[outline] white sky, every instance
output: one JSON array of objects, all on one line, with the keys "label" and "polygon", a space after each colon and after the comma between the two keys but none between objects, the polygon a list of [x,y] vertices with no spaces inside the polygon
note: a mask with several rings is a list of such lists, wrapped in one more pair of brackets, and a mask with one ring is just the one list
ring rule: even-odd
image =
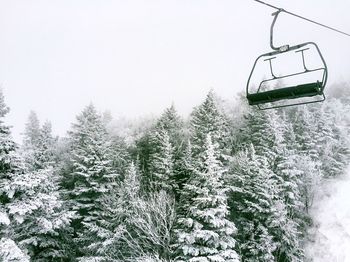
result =
[{"label": "white sky", "polygon": [[[247,78],[254,60],[258,55],[269,51],[269,28],[274,10],[249,0],[15,0],[8,1],[0,0],[0,80],[7,104],[12,108],[7,120],[13,127],[13,135],[18,141],[30,110],[36,111],[40,119],[52,121],[54,132],[63,136],[77,115],[90,101],[100,110],[110,109],[115,118],[120,115],[135,117],[151,113],[159,113],[174,102],[180,113],[186,114],[201,101],[211,87],[226,100],[232,98],[236,93],[244,90]],[[313,40],[319,44],[329,67],[330,83],[337,81],[348,81],[350,70],[350,38],[283,14],[276,25],[276,42],[294,44]],[[270,3],[346,31],[350,32],[349,0],[279,0],[269,0]]]}]

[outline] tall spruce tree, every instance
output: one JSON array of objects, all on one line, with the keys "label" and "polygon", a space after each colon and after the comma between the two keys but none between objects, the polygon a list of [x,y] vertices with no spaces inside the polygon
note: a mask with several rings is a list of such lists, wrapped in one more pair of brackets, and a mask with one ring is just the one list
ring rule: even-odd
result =
[{"label": "tall spruce tree", "polygon": [[324,176],[329,177],[335,177],[343,173],[347,165],[349,157],[349,143],[347,137],[348,132],[343,122],[343,116],[347,114],[344,110],[343,106],[333,99],[324,103],[323,103],[319,110],[314,113],[316,120],[317,128],[316,147],[319,153],[322,171]]},{"label": "tall spruce tree", "polygon": [[25,125],[25,129],[23,141],[23,144],[29,146],[36,145],[39,139],[40,133],[40,123],[37,115],[34,111],[30,111],[27,122]]},{"label": "tall spruce tree", "polygon": [[169,135],[171,143],[175,146],[179,146],[179,144],[183,141],[183,137],[181,137],[182,133],[183,125],[184,124],[181,118],[178,114],[174,105],[173,103],[170,107],[166,109],[158,120],[156,124],[156,128],[157,130],[162,129],[167,131]]},{"label": "tall spruce tree", "polygon": [[15,160],[15,155],[17,147],[11,136],[10,126],[6,125],[4,119],[7,114],[9,110],[5,103],[4,96],[0,88],[0,205],[4,205],[8,200],[1,190],[3,188],[3,184],[10,179],[12,174],[16,171],[17,167],[17,163]]},{"label": "tall spruce tree", "polygon": [[150,161],[151,161],[151,166],[150,170],[152,179],[152,184],[155,189],[161,190],[165,190],[169,192],[175,192],[177,189],[177,182],[175,179],[174,174],[173,163],[174,159],[173,152],[174,150],[172,145],[170,142],[170,138],[167,131],[162,129],[157,131],[155,135],[156,145],[158,146],[157,151],[152,157]]},{"label": "tall spruce tree", "polygon": [[230,130],[228,126],[228,122],[225,115],[221,111],[217,104],[213,90],[211,90],[207,95],[205,101],[198,107],[192,112],[190,123],[191,134],[192,138],[191,140],[193,149],[193,153],[195,158],[199,155],[205,143],[207,134],[211,134],[212,139],[213,143],[217,144],[218,148],[221,152],[223,158],[230,153]]},{"label": "tall spruce tree", "polygon": [[125,232],[129,232],[132,230],[126,222],[130,217],[134,215],[134,205],[137,203],[140,196],[140,173],[132,162],[125,171],[124,180],[120,182],[120,186],[112,188],[109,192],[104,193],[101,199],[101,210],[99,213],[99,218],[93,223],[85,224],[89,231],[88,233],[94,240],[89,246],[90,252],[81,259],[83,261],[106,261],[122,259],[128,256],[132,251],[127,247],[127,243],[123,240],[122,236]]},{"label": "tall spruce tree", "polygon": [[14,176],[18,171],[20,164],[16,155],[17,146],[11,136],[10,126],[5,124],[5,117],[9,111],[9,107],[6,106],[2,89],[0,89],[0,261],[18,261],[25,262],[29,261],[29,257],[23,252],[13,240],[13,235],[10,228],[12,226],[12,222],[9,217],[7,205],[11,202],[11,198],[9,197],[5,188],[10,183]]},{"label": "tall spruce tree", "polygon": [[276,187],[276,181],[273,179],[274,173],[269,169],[268,160],[265,156],[258,156],[255,151],[254,147],[251,143],[246,149],[235,157],[235,162],[232,166],[231,183],[236,188],[231,197],[231,219],[236,223],[238,230],[237,238],[243,261],[259,261],[263,262],[274,261],[274,253],[277,248],[272,232],[275,224],[274,215],[276,204],[274,200]]},{"label": "tall spruce tree", "polygon": [[38,154],[37,152],[38,158],[37,160],[40,165],[40,167],[45,168],[45,167],[54,166],[57,157],[55,154],[56,149],[57,145],[57,138],[54,137],[52,133],[52,127],[51,122],[47,121],[41,126],[40,131],[37,148]]},{"label": "tall spruce tree", "polygon": [[148,189],[150,185],[155,173],[159,167],[156,159],[159,159],[164,153],[164,134],[168,135],[169,145],[171,146],[172,170],[173,175],[176,180],[172,188],[176,189],[179,185],[176,181],[181,180],[182,173],[180,161],[182,157],[184,143],[186,136],[184,129],[184,124],[177,112],[174,105],[173,105],[164,111],[160,117],[148,132],[145,133],[136,143],[140,168],[143,174],[143,183]]},{"label": "tall spruce tree", "polygon": [[89,224],[95,223],[98,218],[101,211],[101,199],[102,195],[110,190],[115,184],[117,177],[112,167],[112,160],[110,142],[105,127],[102,122],[101,116],[97,112],[94,106],[90,104],[77,116],[77,120],[69,134],[71,141],[71,156],[70,161],[71,165],[71,169],[69,173],[65,174],[66,179],[64,185],[68,193],[68,197],[71,203],[71,209],[77,212],[79,218],[74,221],[73,225],[76,235],[76,243],[78,243],[82,254],[86,255],[90,254],[89,246],[94,240],[88,232],[89,228]]},{"label": "tall spruce tree", "polygon": [[233,236],[236,231],[234,223],[228,220],[229,211],[227,203],[227,195],[228,188],[224,186],[223,177],[225,170],[222,166],[222,164],[218,159],[218,155],[209,133],[203,146],[203,152],[201,155],[202,163],[199,169],[194,170],[193,176],[190,179],[184,186],[183,195],[187,199],[182,201],[184,212],[179,218],[176,234],[177,261],[197,261],[239,261],[239,257],[235,251],[235,241]]},{"label": "tall spruce tree", "polygon": [[182,169],[182,165],[181,161],[184,156],[185,144],[186,139],[188,139],[188,135],[185,129],[185,123],[178,113],[173,103],[169,108],[166,109],[158,120],[155,126],[155,130],[160,133],[162,129],[163,130],[167,131],[169,138],[170,143],[173,149],[172,157],[173,161],[173,166],[174,182],[173,187],[176,192],[176,197],[178,198],[179,193],[178,189],[181,185],[181,181],[185,180],[186,171]]},{"label": "tall spruce tree", "polygon": [[188,180],[191,176],[194,167],[193,162],[192,146],[190,140],[188,140],[182,156],[180,160],[179,161],[178,168],[179,172],[177,177],[176,175],[177,184],[179,185],[179,192],[180,196],[184,185]]},{"label": "tall spruce tree", "polygon": [[42,168],[41,164],[38,159],[39,159],[39,154],[38,152],[40,136],[40,123],[36,113],[33,111],[31,111],[28,117],[27,123],[25,125],[25,129],[23,135],[23,139],[22,148],[21,152],[26,165],[26,168],[31,171],[36,170]]},{"label": "tall spruce tree", "polygon": [[300,189],[302,171],[299,170],[296,162],[298,157],[296,140],[292,126],[287,124],[285,114],[274,110],[264,111],[249,110],[246,116],[246,122],[242,129],[240,136],[242,143],[241,148],[248,147],[251,142],[254,146],[254,154],[266,160],[265,172],[270,173],[269,182],[274,185],[270,191],[272,208],[269,219],[274,220],[273,224],[266,224],[267,232],[271,236],[275,249],[272,254],[278,261],[293,261],[297,259],[302,259],[303,253],[301,248],[302,232],[307,231],[303,222],[304,217]]},{"label": "tall spruce tree", "polygon": [[254,148],[257,154],[266,156],[268,160],[272,166],[277,155],[276,149],[278,149],[276,142],[280,139],[281,133],[277,126],[275,124],[277,123],[276,119],[278,117],[275,111],[271,110],[267,111],[263,111],[253,108],[249,108],[244,117],[245,119],[245,125],[241,128],[239,136],[240,148],[241,150],[252,144],[254,145]]}]

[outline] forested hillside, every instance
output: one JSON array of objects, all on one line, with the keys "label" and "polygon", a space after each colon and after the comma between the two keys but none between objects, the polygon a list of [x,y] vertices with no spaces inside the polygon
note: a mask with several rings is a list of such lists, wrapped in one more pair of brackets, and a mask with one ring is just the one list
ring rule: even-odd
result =
[{"label": "forested hillside", "polygon": [[35,112],[30,112],[25,126],[23,143],[16,145],[11,136],[11,127],[5,122],[9,109],[6,105],[4,95],[0,92],[0,261],[128,261],[151,262],[181,261],[198,262],[257,262],[289,262],[305,261],[305,244],[311,237],[307,233],[313,222],[309,211],[313,204],[315,191],[325,178],[336,177],[344,173],[349,163],[350,99],[346,96],[348,85],[340,85],[329,88],[333,91],[324,103],[274,110],[260,111],[247,106],[244,98],[228,103],[210,91],[201,104],[196,106],[189,117],[181,117],[173,104],[157,118],[131,122],[113,120],[109,114],[102,114],[91,104],[85,107],[78,116],[65,137],[60,138],[52,134],[50,122],[40,123]]}]

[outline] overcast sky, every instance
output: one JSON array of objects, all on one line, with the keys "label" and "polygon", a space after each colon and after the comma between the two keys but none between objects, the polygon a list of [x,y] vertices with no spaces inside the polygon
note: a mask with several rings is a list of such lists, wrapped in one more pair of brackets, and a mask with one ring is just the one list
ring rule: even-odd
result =
[{"label": "overcast sky", "polygon": [[[157,114],[174,102],[180,113],[185,115],[189,113],[192,107],[200,103],[211,87],[226,100],[245,89],[246,81],[254,59],[261,54],[269,51],[269,28],[274,10],[250,0],[56,0],[0,0],[0,80],[7,104],[12,108],[7,120],[13,127],[13,135],[18,141],[30,110],[36,111],[41,121],[51,120],[55,134],[64,135],[77,115],[88,103],[93,102],[101,112],[108,108],[116,118],[121,115],[132,117],[153,113]],[[350,38],[283,14],[276,25],[276,42],[294,44],[307,41],[316,41],[323,52],[329,68],[329,82],[350,81]],[[333,26],[350,33],[349,0],[279,0],[266,0],[271,3],[297,13]]]}]

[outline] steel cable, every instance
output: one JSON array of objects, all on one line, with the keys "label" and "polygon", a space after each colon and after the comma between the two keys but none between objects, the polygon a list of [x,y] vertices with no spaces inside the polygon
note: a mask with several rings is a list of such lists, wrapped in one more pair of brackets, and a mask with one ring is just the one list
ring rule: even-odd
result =
[{"label": "steel cable", "polygon": [[285,13],[296,17],[302,19],[320,26],[324,27],[328,29],[339,33],[350,37],[350,34],[347,33],[332,27],[326,25],[315,21],[297,14],[290,12],[282,8],[277,7],[268,3],[264,2],[260,0],[252,0],[254,1],[267,6],[275,9]]}]

